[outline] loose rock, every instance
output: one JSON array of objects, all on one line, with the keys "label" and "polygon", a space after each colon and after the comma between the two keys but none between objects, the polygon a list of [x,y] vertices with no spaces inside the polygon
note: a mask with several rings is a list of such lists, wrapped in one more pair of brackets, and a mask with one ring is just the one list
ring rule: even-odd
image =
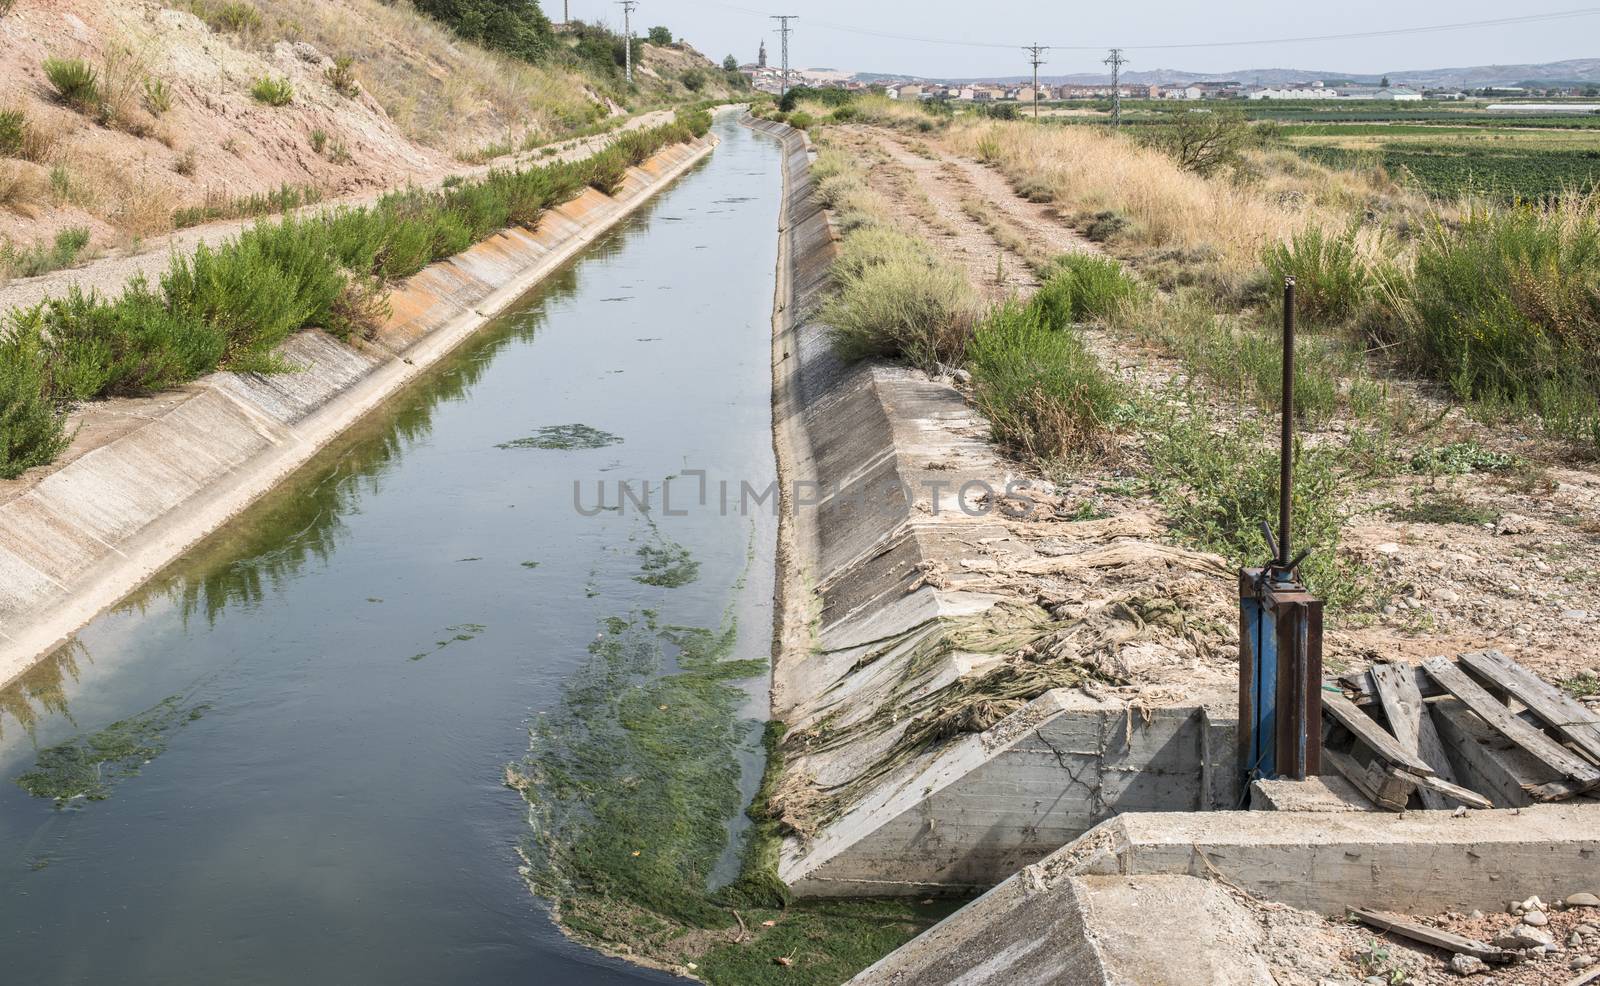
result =
[{"label": "loose rock", "polygon": [[1553,938],[1549,933],[1540,928],[1525,925],[1513,928],[1495,939],[1493,944],[1500,948],[1516,950],[1538,948],[1553,944]]},{"label": "loose rock", "polygon": [[1525,924],[1537,927],[1543,927],[1548,924],[1549,918],[1544,912],[1535,910],[1527,913],[1523,915],[1522,920]]},{"label": "loose rock", "polygon": [[1600,907],[1600,898],[1593,894],[1585,892],[1581,892],[1570,895],[1565,900],[1567,907]]},{"label": "loose rock", "polygon": [[1462,954],[1455,954],[1450,961],[1450,967],[1452,971],[1461,976],[1469,976],[1485,972],[1489,966],[1483,961],[1473,956]]}]

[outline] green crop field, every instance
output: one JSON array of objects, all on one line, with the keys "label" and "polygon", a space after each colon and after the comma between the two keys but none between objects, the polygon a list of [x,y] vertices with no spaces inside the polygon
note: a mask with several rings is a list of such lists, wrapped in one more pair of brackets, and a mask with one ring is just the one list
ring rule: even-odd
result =
[{"label": "green crop field", "polygon": [[1442,142],[1434,143],[1385,143],[1374,149],[1358,149],[1322,144],[1303,145],[1296,148],[1301,155],[1328,166],[1354,168],[1380,165],[1398,180],[1411,182],[1436,196],[1453,197],[1467,192],[1505,198],[1537,199],[1600,188],[1600,148],[1551,150],[1519,145],[1488,146],[1474,142]]}]

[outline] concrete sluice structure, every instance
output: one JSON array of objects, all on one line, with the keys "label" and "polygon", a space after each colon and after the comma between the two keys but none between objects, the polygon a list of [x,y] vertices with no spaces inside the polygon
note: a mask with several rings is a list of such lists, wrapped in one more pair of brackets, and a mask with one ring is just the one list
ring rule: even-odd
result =
[{"label": "concrete sluice structure", "polygon": [[[1280,966],[1322,933],[1321,918],[1358,905],[1424,914],[1453,909],[1503,910],[1507,899],[1577,892],[1600,884],[1600,807],[1590,801],[1509,811],[1383,813],[1310,798],[1302,810],[1247,811],[1236,764],[1237,694],[1209,679],[1180,700],[1132,702],[1098,694],[1092,682],[1051,681],[988,718],[962,687],[995,672],[1049,617],[1029,600],[1001,591],[971,559],[974,545],[1007,538],[1009,528],[993,512],[958,509],[956,492],[1027,484],[986,440],[988,427],[955,388],[905,367],[839,361],[817,314],[840,238],[815,195],[808,137],[784,124],[745,119],[785,144],[785,199],[773,354],[775,441],[786,498],[780,544],[778,653],[774,664],[773,717],[785,725],[782,772],[769,808],[788,828],[778,872],[798,896],[986,894],[853,980],[861,984],[1268,983],[1297,980]],[[1255,902],[1288,904],[1305,920],[1274,940]],[[1153,532],[1112,522],[1100,533],[1122,543]],[[948,717],[952,695],[965,698],[955,722]],[[1174,579],[1186,561],[1167,554]]]}]

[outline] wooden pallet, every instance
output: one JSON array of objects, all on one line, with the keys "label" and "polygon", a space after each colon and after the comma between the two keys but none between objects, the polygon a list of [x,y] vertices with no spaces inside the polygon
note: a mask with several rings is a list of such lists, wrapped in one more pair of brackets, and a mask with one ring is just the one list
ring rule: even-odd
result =
[{"label": "wooden pallet", "polygon": [[[1463,654],[1455,661],[1436,656],[1420,664],[1382,663],[1327,684],[1324,697],[1324,760],[1376,804],[1390,810],[1406,810],[1414,798],[1429,809],[1510,807],[1600,793],[1600,717],[1497,650]],[[1492,734],[1500,748],[1489,752],[1484,744],[1459,740],[1465,726],[1474,735]]]}]

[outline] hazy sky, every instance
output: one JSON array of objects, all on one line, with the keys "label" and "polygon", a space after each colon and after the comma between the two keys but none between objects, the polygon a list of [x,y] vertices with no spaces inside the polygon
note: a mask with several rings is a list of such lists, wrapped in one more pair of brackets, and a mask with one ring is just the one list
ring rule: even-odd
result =
[{"label": "hazy sky", "polygon": [[[1143,47],[1166,44],[1227,42],[1342,34],[1581,10],[1584,0],[1525,5],[1486,0],[1402,4],[1372,0],[1339,0],[1333,3],[1286,3],[1281,0],[1245,0],[1224,5],[1201,0],[1124,0],[1108,3],[1031,2],[1027,0],[889,0],[638,0],[635,28],[662,23],[716,60],[731,52],[742,62],[753,61],[758,43],[765,38],[776,62],[777,33],[767,14],[798,14],[791,40],[791,65],[934,76],[1020,75],[1030,70],[1020,50],[947,44],[940,41],[1125,47],[1132,69],[1174,68],[1202,72],[1268,67],[1372,73],[1396,70],[1600,57],[1600,15],[1380,38],[1175,49]],[[1046,55],[1045,74],[1103,71],[1103,51],[1070,51],[1060,47]],[[570,0],[572,17],[621,25],[621,8],[608,0]],[[548,14],[560,19],[561,0],[541,0]],[[921,41],[856,32],[875,32],[925,39]]]}]

